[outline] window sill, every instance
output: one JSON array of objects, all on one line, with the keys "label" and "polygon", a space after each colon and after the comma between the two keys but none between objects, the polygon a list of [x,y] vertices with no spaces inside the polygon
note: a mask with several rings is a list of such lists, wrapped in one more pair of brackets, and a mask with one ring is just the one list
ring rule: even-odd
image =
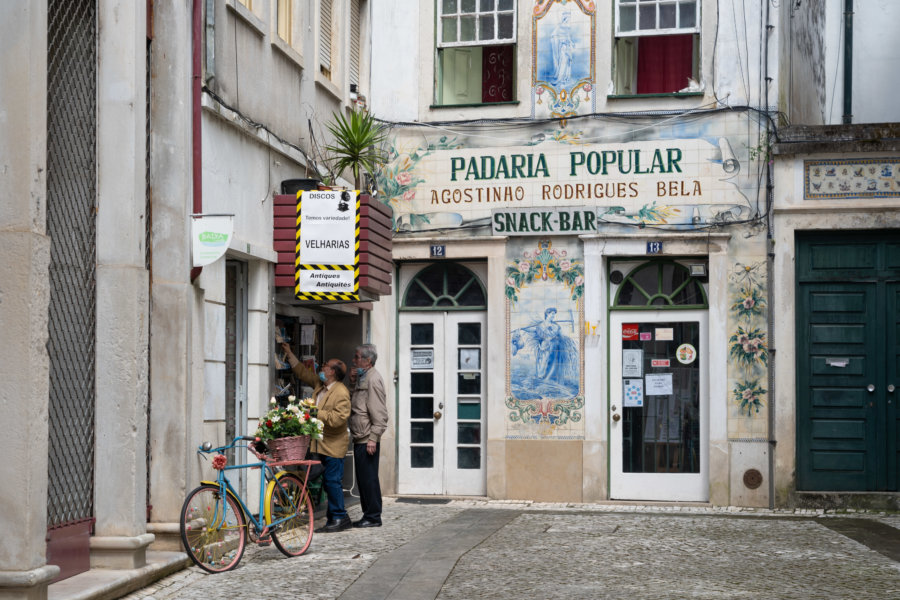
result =
[{"label": "window sill", "polygon": [[266,27],[264,22],[245,6],[237,0],[226,0],[226,6],[231,10],[262,37],[265,37],[266,33]]},{"label": "window sill", "polygon": [[271,45],[282,53],[287,58],[296,64],[300,69],[304,68],[303,57],[301,53],[276,34],[274,34],[272,38]]},{"label": "window sill", "polygon": [[611,94],[607,95],[607,100],[634,99],[663,98],[680,98],[701,97],[705,95],[705,92],[699,91],[701,92],[684,92],[662,93],[640,94]]},{"label": "window sill", "polygon": [[322,73],[317,71],[315,75],[315,83],[333,96],[339,101],[343,103],[344,99],[340,88],[332,81],[326,78]]},{"label": "window sill", "polygon": [[508,101],[488,103],[453,104],[451,105],[441,105],[433,104],[429,106],[429,109],[445,109],[468,108],[477,107],[481,108],[493,106],[500,106],[519,105],[520,101],[516,100],[514,101]]}]

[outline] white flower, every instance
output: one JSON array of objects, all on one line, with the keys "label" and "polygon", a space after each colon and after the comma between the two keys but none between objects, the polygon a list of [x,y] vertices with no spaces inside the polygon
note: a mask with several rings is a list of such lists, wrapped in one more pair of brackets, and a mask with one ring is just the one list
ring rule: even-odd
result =
[{"label": "white flower", "polygon": [[273,395],[270,400],[270,404],[273,405],[277,404],[277,401],[275,397]]},{"label": "white flower", "polygon": [[288,400],[291,404],[292,403],[296,400],[296,396],[294,395],[290,395],[288,396]]},{"label": "white flower", "polygon": [[272,416],[271,420],[274,422],[278,422],[282,419],[281,418],[278,414],[276,414]]},{"label": "white flower", "polygon": [[298,414],[300,411],[300,407],[296,405],[291,405],[287,408],[289,408],[289,410],[295,414]]}]

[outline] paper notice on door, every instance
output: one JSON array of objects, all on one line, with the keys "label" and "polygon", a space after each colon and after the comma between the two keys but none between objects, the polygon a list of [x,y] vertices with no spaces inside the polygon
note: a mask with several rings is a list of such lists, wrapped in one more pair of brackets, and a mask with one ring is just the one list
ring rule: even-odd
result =
[{"label": "paper notice on door", "polygon": [[644,383],[642,379],[624,379],[623,390],[623,407],[639,407],[643,406],[644,388]]},{"label": "paper notice on door", "polygon": [[315,341],[316,325],[314,324],[302,324],[301,326],[300,345],[314,345]]},{"label": "paper notice on door", "polygon": [[420,369],[429,370],[434,368],[434,349],[412,349],[410,359],[410,369]]},{"label": "paper notice on door", "polygon": [[662,373],[660,374],[648,374],[646,377],[646,394],[649,396],[654,396],[671,395],[673,392],[672,373]]},{"label": "paper notice on door", "polygon": [[642,369],[643,351],[640,349],[624,349],[622,352],[622,376],[628,378],[642,377],[643,373]]},{"label": "paper notice on door", "polygon": [[656,328],[655,331],[655,336],[656,340],[661,341],[672,341],[673,339],[674,332],[673,328]]}]

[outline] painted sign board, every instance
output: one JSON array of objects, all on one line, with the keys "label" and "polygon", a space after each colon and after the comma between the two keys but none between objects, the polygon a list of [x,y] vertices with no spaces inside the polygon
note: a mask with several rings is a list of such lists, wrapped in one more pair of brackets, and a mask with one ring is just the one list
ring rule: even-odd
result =
[{"label": "painted sign board", "polygon": [[358,288],[359,272],[359,191],[329,190],[325,191],[302,191],[297,206],[296,252],[295,267],[295,295],[299,300],[359,300]]}]

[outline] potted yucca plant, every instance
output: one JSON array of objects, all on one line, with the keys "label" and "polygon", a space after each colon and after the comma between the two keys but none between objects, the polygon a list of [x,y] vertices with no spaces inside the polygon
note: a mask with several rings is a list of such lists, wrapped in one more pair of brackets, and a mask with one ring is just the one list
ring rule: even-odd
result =
[{"label": "potted yucca plant", "polygon": [[362,189],[362,176],[367,173],[373,176],[385,161],[385,154],[380,147],[387,137],[387,127],[368,112],[363,110],[352,110],[347,117],[341,113],[333,113],[332,121],[325,125],[333,137],[333,142],[325,147],[331,156],[330,166],[332,183],[336,176],[348,169],[351,171],[356,189]]}]

